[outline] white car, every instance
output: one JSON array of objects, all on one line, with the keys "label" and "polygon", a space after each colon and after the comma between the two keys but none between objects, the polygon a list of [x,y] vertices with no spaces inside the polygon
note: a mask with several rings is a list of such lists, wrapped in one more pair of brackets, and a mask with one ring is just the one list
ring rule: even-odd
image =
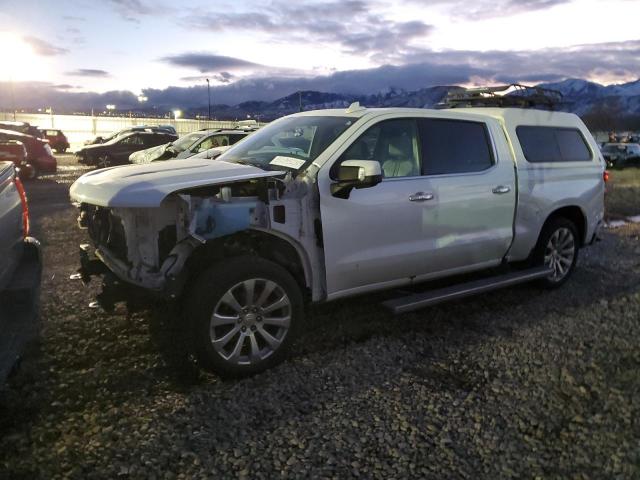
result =
[{"label": "white car", "polygon": [[247,127],[240,127],[229,129],[216,129],[202,130],[190,133],[183,136],[173,142],[148,149],[132,153],[129,157],[129,162],[135,164],[141,164],[164,160],[189,158],[195,155],[205,154],[208,150],[214,150],[208,154],[211,155],[199,158],[216,158],[217,149],[228,147],[243,139],[258,128],[257,126]]},{"label": "white car", "polygon": [[514,108],[464,108],[449,110],[401,109],[366,109],[355,104],[346,110],[308,111],[278,119],[226,151],[217,161],[190,159],[91,172],[79,178],[70,189],[72,200],[80,205],[80,225],[87,228],[95,248],[81,251],[85,274],[107,270],[125,287],[123,295],[136,286],[160,299],[179,301],[184,308],[184,326],[192,335],[194,352],[202,365],[223,375],[241,375],[258,372],[281,361],[301,325],[305,303],[328,301],[501,266],[514,266],[506,273],[418,295],[402,295],[383,304],[397,314],[446,300],[535,279],[553,288],[566,281],[574,269],[580,248],[592,243],[603,220],[604,162],[598,146],[580,119],[573,114]]}]

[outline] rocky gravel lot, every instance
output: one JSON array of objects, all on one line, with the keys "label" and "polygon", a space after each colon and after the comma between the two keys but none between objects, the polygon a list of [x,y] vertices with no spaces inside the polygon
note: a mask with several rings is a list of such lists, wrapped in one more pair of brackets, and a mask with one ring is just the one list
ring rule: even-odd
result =
[{"label": "rocky gravel lot", "polygon": [[129,316],[122,308],[110,313],[88,308],[99,288],[95,281],[88,287],[68,279],[77,267],[76,248],[85,238],[75,225],[75,211],[67,202],[67,186],[80,173],[69,156],[61,158],[61,173],[28,185],[36,235],[43,241],[45,265],[42,295],[42,332],[40,341],[31,349],[0,403],[0,479],[100,478],[434,478],[640,478],[640,225],[607,231],[602,242],[582,251],[576,275],[560,290],[548,292],[526,285],[393,318],[379,307],[379,296],[369,296],[311,308],[306,326],[287,363],[258,376],[238,381],[224,381],[198,371],[189,361],[179,339],[179,323],[170,313],[142,312]]}]

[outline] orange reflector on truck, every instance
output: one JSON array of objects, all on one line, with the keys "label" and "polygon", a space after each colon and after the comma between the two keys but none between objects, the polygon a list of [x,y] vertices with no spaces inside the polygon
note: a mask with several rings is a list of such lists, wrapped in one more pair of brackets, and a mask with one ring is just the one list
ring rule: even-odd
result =
[{"label": "orange reflector on truck", "polygon": [[29,212],[26,193],[23,184],[19,178],[15,178],[14,181],[21,200],[22,208],[23,234],[25,238],[29,235],[30,226],[29,219]]}]

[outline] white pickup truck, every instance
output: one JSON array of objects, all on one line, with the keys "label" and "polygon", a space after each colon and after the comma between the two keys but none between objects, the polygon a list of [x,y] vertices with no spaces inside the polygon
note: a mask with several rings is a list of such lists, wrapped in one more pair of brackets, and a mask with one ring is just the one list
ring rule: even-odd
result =
[{"label": "white pickup truck", "polygon": [[198,360],[206,367],[226,376],[259,372],[282,359],[302,320],[304,302],[321,302],[500,266],[501,274],[439,290],[396,298],[384,304],[397,313],[474,293],[535,279],[553,288],[565,282],[574,268],[580,248],[593,242],[603,219],[604,161],[592,136],[577,115],[521,108],[472,108],[453,110],[395,109],[367,109],[354,104],[349,109],[305,112],[281,118],[232,147],[217,160],[194,159],[99,170],[85,174],[71,187],[71,198],[80,208],[79,224],[88,230],[96,250],[83,247],[83,276],[100,271],[132,293],[134,285],[161,298],[181,302]]}]

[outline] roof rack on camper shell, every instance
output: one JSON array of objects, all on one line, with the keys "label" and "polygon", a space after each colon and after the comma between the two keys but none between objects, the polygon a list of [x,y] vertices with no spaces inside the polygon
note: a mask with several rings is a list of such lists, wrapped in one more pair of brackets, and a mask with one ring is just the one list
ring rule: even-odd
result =
[{"label": "roof rack on camper shell", "polygon": [[515,83],[507,85],[491,87],[471,88],[458,88],[450,90],[442,102],[438,104],[436,108],[492,107],[543,108],[554,110],[562,101],[562,92],[537,86],[531,87]]}]

